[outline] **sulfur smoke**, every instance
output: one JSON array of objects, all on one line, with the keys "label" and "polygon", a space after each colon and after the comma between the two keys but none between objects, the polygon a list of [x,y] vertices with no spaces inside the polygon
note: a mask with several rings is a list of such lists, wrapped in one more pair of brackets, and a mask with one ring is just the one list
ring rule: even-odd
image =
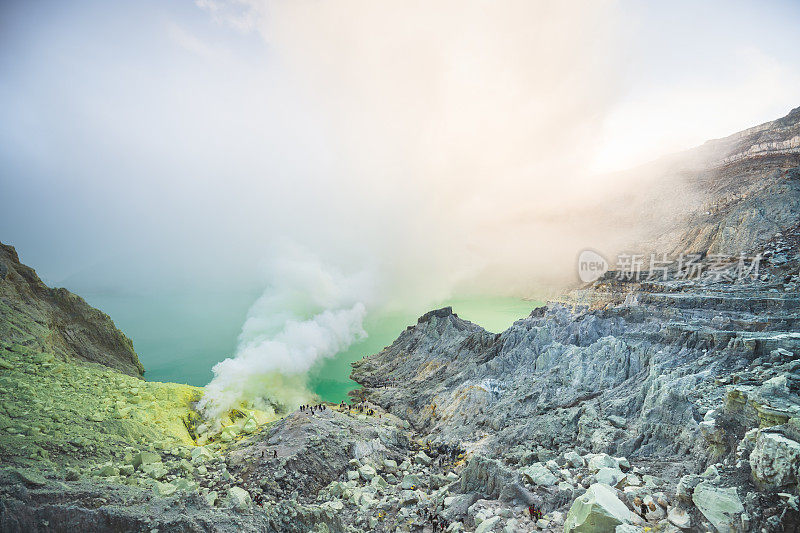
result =
[{"label": "sulfur smoke", "polygon": [[268,270],[270,285],[251,308],[241,333],[235,355],[215,365],[213,369],[214,376],[198,406],[209,418],[217,418],[232,408],[245,404],[273,414],[285,412],[313,399],[305,384],[306,373],[318,360],[333,356],[366,336],[363,326],[371,283],[365,273],[347,276],[307,254],[298,257],[296,249],[292,255],[285,254],[270,264]]},{"label": "sulfur smoke", "polygon": [[[573,264],[579,250],[586,247],[604,250],[630,240],[632,228],[616,227],[608,214],[617,211],[618,193],[611,179],[598,185],[588,173],[605,113],[620,92],[618,27],[624,19],[616,2],[471,1],[333,2],[312,1],[219,3],[205,0],[200,4],[219,20],[261,37],[305,108],[315,117],[328,151],[318,156],[320,165],[313,177],[295,177],[301,196],[288,200],[312,215],[298,222],[294,216],[273,224],[281,232],[319,254],[321,264],[342,263],[344,272],[358,271],[367,263],[373,273],[370,297],[381,306],[401,306],[437,300],[459,290],[534,297],[543,287],[560,286],[575,279]],[[316,263],[294,262],[271,272],[270,288],[251,310],[235,356],[217,365],[201,406],[213,417],[242,401],[262,406],[295,405],[309,396],[302,377],[316,360],[333,355],[364,335],[362,324],[368,305],[355,296],[357,283],[345,275],[327,273]]]}]

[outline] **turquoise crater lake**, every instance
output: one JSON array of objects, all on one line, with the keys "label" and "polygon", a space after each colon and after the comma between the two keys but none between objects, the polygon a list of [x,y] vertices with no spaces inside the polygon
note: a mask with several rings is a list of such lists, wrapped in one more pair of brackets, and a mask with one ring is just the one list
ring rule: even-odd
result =
[{"label": "turquoise crater lake", "polygon": [[[240,331],[251,305],[260,295],[260,291],[218,293],[152,293],[139,295],[102,292],[84,294],[85,299],[92,305],[109,314],[119,328],[131,339],[146,371],[145,378],[154,381],[168,381],[203,386],[211,380],[213,365],[234,353]],[[309,374],[309,387],[325,401],[337,402],[347,398],[347,392],[359,386],[349,378],[350,363],[380,350],[393,342],[406,326],[416,323],[416,319],[430,308],[450,305],[460,317],[472,321],[493,332],[500,332],[508,328],[514,321],[525,317],[543,302],[500,296],[465,296],[452,298],[432,307],[406,312],[369,314],[364,325],[369,337],[331,358],[318,362]]]}]

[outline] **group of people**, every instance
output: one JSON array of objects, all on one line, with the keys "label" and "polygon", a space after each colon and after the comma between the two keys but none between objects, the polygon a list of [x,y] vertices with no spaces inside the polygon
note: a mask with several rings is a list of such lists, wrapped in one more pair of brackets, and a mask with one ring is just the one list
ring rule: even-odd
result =
[{"label": "group of people", "polygon": [[529,505],[528,510],[531,520],[536,521],[542,518],[543,514],[541,510],[539,509],[534,505]]},{"label": "group of people", "polygon": [[421,446],[412,441],[411,448],[414,451],[423,451],[427,455],[436,461],[437,465],[444,467],[451,465],[455,465],[457,462],[465,457],[466,451],[460,445],[444,443],[434,444],[428,442]]},{"label": "group of people", "polygon": [[300,412],[309,412],[314,415],[314,412],[318,412],[327,410],[327,406],[324,404],[319,404],[315,406],[313,405],[300,405]]},{"label": "group of people", "polygon": [[364,413],[373,416],[375,413],[374,409],[369,407],[363,399],[360,402],[354,405],[352,404],[346,404],[344,401],[340,403],[340,407],[342,410],[347,409],[348,412],[352,412],[354,410],[359,413]]}]

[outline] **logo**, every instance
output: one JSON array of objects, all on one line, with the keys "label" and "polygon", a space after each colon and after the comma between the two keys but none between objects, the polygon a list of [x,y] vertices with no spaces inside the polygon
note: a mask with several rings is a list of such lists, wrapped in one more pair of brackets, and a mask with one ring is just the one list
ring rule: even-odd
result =
[{"label": "logo", "polygon": [[599,279],[608,269],[608,263],[603,256],[591,250],[583,250],[578,257],[578,274],[582,282],[589,283]]}]

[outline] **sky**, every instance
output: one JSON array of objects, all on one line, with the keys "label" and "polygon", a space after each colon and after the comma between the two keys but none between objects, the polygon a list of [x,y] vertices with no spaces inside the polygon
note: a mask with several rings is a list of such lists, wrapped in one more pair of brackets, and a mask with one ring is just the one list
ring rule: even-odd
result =
[{"label": "sky", "polygon": [[[75,289],[138,293],[168,290],[227,291],[245,287],[265,290],[243,326],[236,358],[216,369],[215,388],[224,399],[255,366],[262,377],[247,385],[257,389],[289,360],[301,373],[321,357],[329,357],[363,336],[362,321],[374,308],[437,302],[461,290],[528,297],[569,270],[579,249],[626,235],[581,218],[581,205],[615,189],[614,173],[781,116],[800,104],[800,3],[792,1],[418,1],[224,0],[111,2],[95,0],[68,2],[26,1],[0,3],[0,240],[16,246],[24,262],[35,267],[46,282]],[[234,395],[209,408],[218,412],[239,399]],[[682,201],[676,191],[663,204]]]},{"label": "sky", "polygon": [[[116,270],[165,277],[168,272],[196,284],[207,278],[210,265],[226,257],[233,278],[255,278],[275,239],[289,238],[325,255],[373,248],[355,262],[416,250],[472,276],[471,254],[505,253],[482,246],[510,223],[496,214],[543,208],[511,200],[501,190],[518,189],[518,196],[544,196],[552,206],[568,195],[552,182],[568,178],[601,180],[604,172],[624,169],[779,116],[800,104],[799,5],[795,2],[564,2],[557,7],[538,2],[281,2],[200,0],[196,2],[2,2],[0,13],[0,222],[4,242],[12,242],[45,278],[55,283],[102,264]],[[393,275],[418,277],[416,268]]]}]

